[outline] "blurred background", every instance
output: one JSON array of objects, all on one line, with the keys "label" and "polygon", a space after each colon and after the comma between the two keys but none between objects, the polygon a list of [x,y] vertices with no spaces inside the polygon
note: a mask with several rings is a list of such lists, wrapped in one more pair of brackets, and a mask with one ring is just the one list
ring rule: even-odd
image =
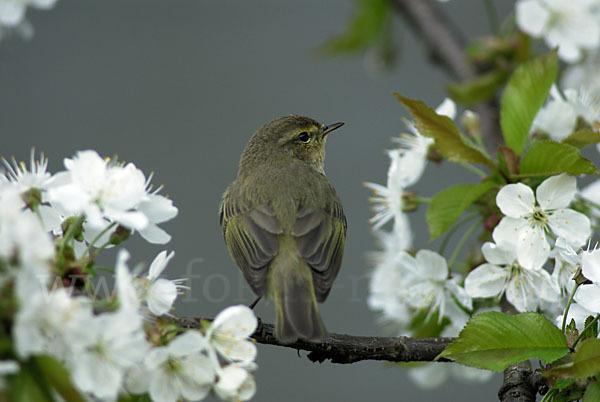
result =
[{"label": "blurred background", "polygon": [[[28,17],[36,31],[30,42],[14,36],[0,42],[0,155],[28,161],[31,146],[48,157],[50,172],[62,171],[64,158],[86,148],[136,164],[147,174],[154,172],[153,184],[162,185],[180,211],[176,219],[162,226],[174,237],[167,246],[153,246],[135,236],[124,245],[132,254],[132,262],[149,262],[164,248],[177,252],[165,273],[169,278],[190,277],[191,292],[179,299],[175,314],[212,317],[228,305],[253,302],[254,296],[226,251],[218,221],[218,207],[223,190],[235,178],[240,154],[253,132],[268,120],[290,113],[306,115],[325,123],[343,121],[347,124],[328,139],[326,172],[341,197],[348,220],[348,233],[343,268],[326,303],[320,309],[329,331],[357,335],[389,335],[366,304],[370,269],[367,253],[376,248],[368,220],[372,214],[363,181],[385,184],[389,162],[384,150],[395,146],[389,140],[405,130],[401,118],[408,115],[392,95],[393,90],[436,107],[443,99],[447,75],[428,61],[420,43],[399,16],[394,26],[401,54],[396,67],[382,72],[372,57],[322,57],[315,50],[334,35],[343,31],[355,7],[351,0],[260,1],[122,0],[87,1],[59,0],[51,11],[29,10]],[[497,375],[488,384],[449,383],[437,390],[423,391],[415,386],[400,367],[374,362],[363,362],[350,365],[314,364],[292,349],[259,345],[256,401],[471,400],[494,400],[502,378]],[[490,33],[483,2],[453,1],[439,4],[468,37]],[[415,189],[426,197],[472,174],[454,166],[429,164],[424,177]],[[423,207],[411,218],[418,248],[427,247],[428,236]],[[254,311],[267,322],[274,322],[273,304],[261,302]],[[513,9],[513,2],[495,1],[501,20]],[[114,263],[114,254],[107,253],[108,263]]]}]

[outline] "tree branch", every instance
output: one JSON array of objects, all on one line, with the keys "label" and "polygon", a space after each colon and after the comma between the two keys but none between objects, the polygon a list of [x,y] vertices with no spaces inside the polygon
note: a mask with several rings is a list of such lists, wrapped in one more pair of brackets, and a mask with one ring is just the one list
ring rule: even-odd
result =
[{"label": "tree branch", "polygon": [[[329,359],[332,363],[345,364],[353,363],[364,360],[374,360],[396,362],[431,362],[438,355],[452,342],[455,338],[422,338],[398,337],[377,337],[355,336],[340,334],[329,334],[324,343],[312,343],[300,340],[289,344],[283,344],[275,338],[273,325],[264,323],[259,319],[258,327],[251,337],[258,343],[309,351],[307,358],[314,362],[322,362]],[[179,327],[189,329],[197,329],[201,326],[200,321],[209,319],[191,317],[173,317],[169,319]],[[438,361],[448,361],[443,358]]]},{"label": "tree branch", "polygon": [[[464,50],[465,46],[462,36],[449,20],[440,10],[439,6],[430,0],[390,0],[399,12],[404,16],[415,32],[422,40],[428,51],[430,58],[445,69],[456,79],[460,81],[470,81],[478,76],[478,68],[466,55]],[[491,100],[480,104],[474,108],[480,119],[480,123],[486,146],[495,152],[502,140],[502,136],[499,127],[499,108],[496,100]]]}]

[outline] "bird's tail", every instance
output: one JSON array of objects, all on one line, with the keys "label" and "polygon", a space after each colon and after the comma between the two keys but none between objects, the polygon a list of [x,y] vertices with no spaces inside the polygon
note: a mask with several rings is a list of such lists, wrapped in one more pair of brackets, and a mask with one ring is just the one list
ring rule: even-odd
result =
[{"label": "bird's tail", "polygon": [[312,280],[312,269],[302,259],[291,253],[287,255],[281,253],[274,259],[269,268],[270,293],[275,305],[276,315],[275,336],[281,343],[290,343],[296,341],[298,338],[317,343],[324,341],[327,335],[327,331],[319,313]]}]

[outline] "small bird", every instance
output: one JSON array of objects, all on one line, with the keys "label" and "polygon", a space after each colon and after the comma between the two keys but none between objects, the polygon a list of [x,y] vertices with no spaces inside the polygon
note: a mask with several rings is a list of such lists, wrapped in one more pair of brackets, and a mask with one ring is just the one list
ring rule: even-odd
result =
[{"label": "small bird", "polygon": [[237,178],[225,191],[220,208],[220,222],[230,254],[254,292],[260,297],[266,296],[274,300],[276,315],[275,336],[281,343],[291,343],[299,338],[313,342],[323,342],[327,333],[316,304],[325,300],[342,264],[347,225],[341,202],[334,188],[324,173],[325,142],[328,134],[340,127],[343,123],[324,125],[308,117],[290,115],[273,120],[261,127],[250,139],[241,156]]}]

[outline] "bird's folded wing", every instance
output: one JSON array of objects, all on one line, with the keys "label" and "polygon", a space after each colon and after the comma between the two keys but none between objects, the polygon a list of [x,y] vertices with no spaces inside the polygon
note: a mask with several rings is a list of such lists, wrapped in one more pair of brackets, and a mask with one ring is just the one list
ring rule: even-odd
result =
[{"label": "bird's folded wing", "polygon": [[264,295],[266,288],[267,265],[278,252],[278,235],[284,232],[276,218],[273,209],[267,206],[245,211],[239,210],[225,197],[221,211],[221,223],[227,245],[236,263],[240,268],[245,278],[257,295]]},{"label": "bird's folded wing", "polygon": [[297,215],[297,219],[291,233],[296,237],[300,254],[313,270],[313,280],[316,298],[320,302],[325,300],[340,269],[344,250],[346,231],[346,220],[339,200],[334,200],[331,204],[322,209],[311,209],[300,206]]}]

